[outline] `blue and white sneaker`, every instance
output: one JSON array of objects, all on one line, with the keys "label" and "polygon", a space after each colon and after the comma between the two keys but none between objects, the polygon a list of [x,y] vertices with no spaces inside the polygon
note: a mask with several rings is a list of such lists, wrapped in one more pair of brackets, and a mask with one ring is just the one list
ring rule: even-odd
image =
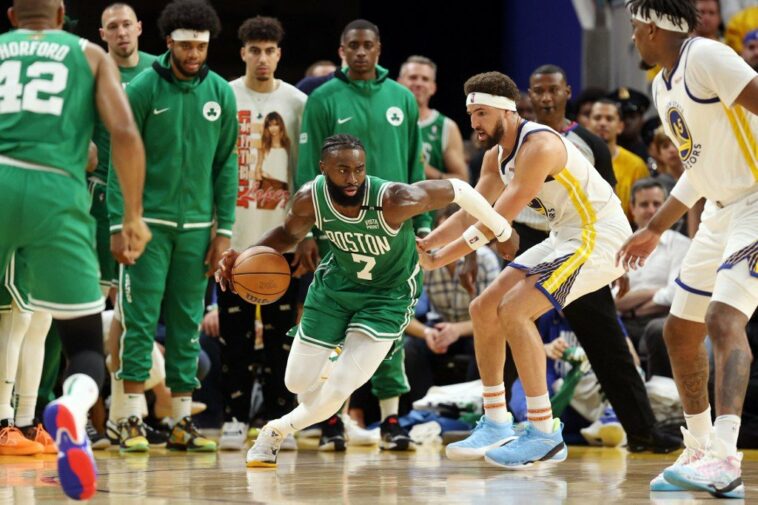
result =
[{"label": "blue and white sneaker", "polygon": [[701,446],[697,439],[688,432],[683,426],[681,430],[683,437],[685,448],[676,461],[653,479],[650,483],[650,491],[663,492],[685,491],[686,489],[667,480],[664,476],[668,471],[681,466],[686,466],[694,464],[705,456],[705,448]]},{"label": "blue and white sneaker", "polygon": [[534,427],[531,423],[527,425],[523,433],[515,440],[507,444],[489,451],[485,455],[485,461],[496,466],[513,470],[525,469],[538,464],[562,462],[566,460],[568,453],[567,447],[562,437],[562,424],[558,418],[554,420],[553,433],[544,433]]},{"label": "blue and white sneaker", "polygon": [[738,452],[736,456],[728,455],[725,444],[720,439],[712,438],[709,449],[702,458],[692,464],[670,467],[664,471],[664,476],[667,481],[687,490],[706,491],[718,498],[737,498],[742,499],[745,495],[743,482],[741,478],[741,466],[742,454]]},{"label": "blue and white sneaker", "polygon": [[498,423],[489,419],[485,415],[481,417],[476,426],[469,436],[465,439],[458,442],[452,443],[446,446],[446,456],[452,460],[475,460],[484,457],[485,453],[490,450],[511,442],[518,437],[514,431],[512,417],[509,413],[509,420],[504,423]]}]

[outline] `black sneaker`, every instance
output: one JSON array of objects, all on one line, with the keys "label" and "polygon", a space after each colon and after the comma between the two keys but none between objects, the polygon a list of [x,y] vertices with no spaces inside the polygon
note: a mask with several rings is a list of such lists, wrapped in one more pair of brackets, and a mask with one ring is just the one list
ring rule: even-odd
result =
[{"label": "black sneaker", "polygon": [[653,427],[649,435],[645,436],[635,435],[628,435],[627,440],[627,449],[631,452],[635,453],[640,452],[651,452],[661,454],[669,453],[677,450],[682,447],[682,439],[658,427]]},{"label": "black sneaker", "polygon": [[384,450],[399,451],[411,451],[415,450],[415,444],[406,431],[400,424],[397,415],[390,415],[380,424],[380,433],[381,435],[380,448]]},{"label": "black sneaker", "polygon": [[338,415],[334,415],[327,420],[321,423],[322,429],[322,433],[319,442],[319,451],[328,451],[341,452],[345,451],[345,430],[344,425],[341,419]]},{"label": "black sneaker", "polygon": [[94,450],[101,450],[109,448],[111,444],[111,442],[108,437],[104,435],[99,433],[94,426],[91,420],[88,420],[86,427],[86,431],[87,435],[90,440],[91,448]]},{"label": "black sneaker", "polygon": [[144,425],[145,429],[146,437],[151,447],[165,447],[169,439],[171,433],[169,431],[153,428],[150,424],[146,423]]}]

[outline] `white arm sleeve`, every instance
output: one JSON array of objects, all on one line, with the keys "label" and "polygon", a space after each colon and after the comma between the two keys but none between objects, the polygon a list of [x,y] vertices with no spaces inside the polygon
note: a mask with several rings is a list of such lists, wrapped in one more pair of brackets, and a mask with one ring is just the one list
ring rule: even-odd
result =
[{"label": "white arm sleeve", "polygon": [[499,214],[481,194],[465,182],[455,178],[447,179],[453,187],[455,195],[453,202],[459,205],[467,212],[485,225],[495,234],[495,238],[502,243],[510,237],[512,231],[511,227],[505,217]]},{"label": "white arm sleeve", "polygon": [[685,171],[675,185],[670,194],[689,208],[690,208],[703,196],[688,182],[687,172]]},{"label": "white arm sleeve", "polygon": [[732,48],[719,42],[698,39],[693,41],[686,61],[685,78],[687,89],[690,94],[700,99],[706,99],[717,97],[730,108],[736,99],[752,79],[758,75]]}]

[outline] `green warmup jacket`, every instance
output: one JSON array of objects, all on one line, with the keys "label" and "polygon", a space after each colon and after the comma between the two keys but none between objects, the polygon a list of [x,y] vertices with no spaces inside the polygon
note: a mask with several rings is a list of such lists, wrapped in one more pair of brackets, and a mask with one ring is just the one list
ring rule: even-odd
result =
[{"label": "green warmup jacket", "polygon": [[[390,181],[409,183],[424,180],[421,139],[418,124],[418,108],[415,98],[408,89],[388,77],[388,69],[376,66],[377,79],[372,81],[358,81],[349,79],[346,68],[337,70],[334,78],[323,84],[310,95],[305,106],[300,136],[296,184],[298,188],[319,174],[319,163],[323,141],[330,135],[342,133],[354,135],[362,141],[366,149],[366,170],[368,174]],[[431,224],[431,214],[423,214],[413,219],[416,232],[429,231]]]},{"label": "green warmup jacket", "polygon": [[[238,125],[235,96],[227,81],[204,66],[198,75],[190,81],[179,81],[172,76],[168,52],[153,63],[152,69],[142,72],[125,88],[134,116],[145,146],[146,158],[146,176],[143,203],[145,221],[150,224],[162,225],[184,229],[210,227],[216,221],[218,234],[231,236],[234,219],[237,190],[237,161],[236,146]],[[111,233],[121,229],[123,202],[117,176],[108,177],[107,199]]]}]

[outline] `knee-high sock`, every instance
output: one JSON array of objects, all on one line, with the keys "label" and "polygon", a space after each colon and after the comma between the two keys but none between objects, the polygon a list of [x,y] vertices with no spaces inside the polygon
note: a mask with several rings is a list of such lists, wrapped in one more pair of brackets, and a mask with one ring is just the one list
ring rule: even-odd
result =
[{"label": "knee-high sock", "polygon": [[[306,395],[303,402],[290,413],[270,423],[285,435],[326,419],[334,414],[347,399],[352,392],[369,380],[387,354],[392,345],[393,341],[375,341],[363,333],[351,332],[347,337],[344,349],[329,377],[313,395]],[[291,366],[288,362],[288,371]]]},{"label": "knee-high sock", "polygon": [[31,321],[31,314],[18,311],[14,305],[11,312],[3,314],[0,318],[0,362],[0,420],[7,419],[13,420],[14,411],[11,403],[23,339]]},{"label": "knee-high sock", "polygon": [[30,324],[24,338],[17,374],[16,391],[17,402],[16,407],[15,424],[22,427],[32,425],[44,361],[45,341],[46,337],[52,323],[52,316],[49,312],[41,311],[36,311],[31,316]]}]

